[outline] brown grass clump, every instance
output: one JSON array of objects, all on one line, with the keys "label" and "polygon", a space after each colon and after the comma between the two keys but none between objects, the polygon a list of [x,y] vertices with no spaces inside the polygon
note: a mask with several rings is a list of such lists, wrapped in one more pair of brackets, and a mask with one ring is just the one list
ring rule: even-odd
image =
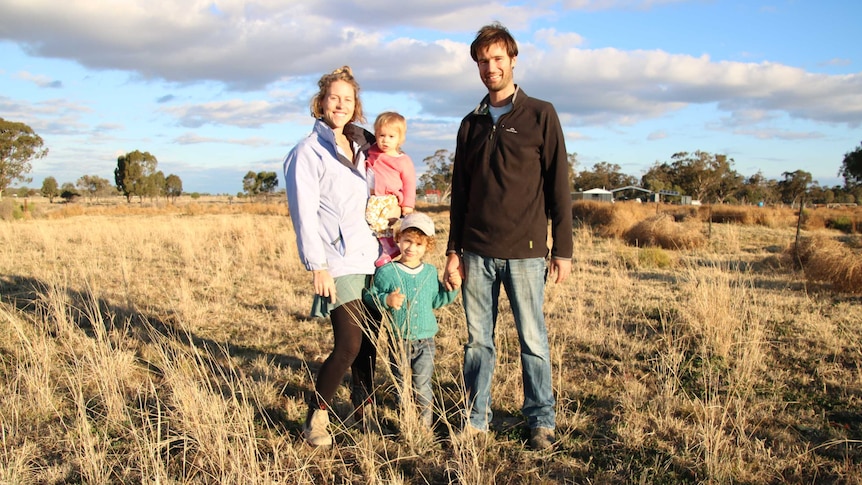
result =
[{"label": "brown grass clump", "polygon": [[857,207],[851,207],[829,208],[818,207],[814,208],[806,208],[803,212],[803,227],[808,230],[828,229],[832,229],[849,234],[857,234],[862,232],[862,215]]},{"label": "brown grass clump", "polygon": [[792,225],[794,219],[792,213],[788,209],[772,208],[753,208],[752,215],[754,224],[772,228],[778,227],[783,225],[785,226]]},{"label": "brown grass clump", "polygon": [[697,225],[676,223],[671,215],[665,214],[658,214],[636,224],[624,233],[624,239],[629,244],[637,246],[654,246],[666,249],[689,249],[702,246],[705,242],[705,238]]},{"label": "brown grass clump", "polygon": [[787,207],[768,207],[721,205],[712,205],[710,206],[702,206],[697,209],[698,215],[702,221],[707,222],[711,220],[714,223],[730,223],[746,225],[758,225],[772,228],[786,226],[795,226],[797,219],[797,212]]},{"label": "brown grass clump", "polygon": [[714,206],[702,207],[700,212],[705,213],[702,218],[706,221],[712,220],[715,223],[727,223],[750,224],[754,223],[753,208],[738,206],[718,205]]},{"label": "brown grass clump", "polygon": [[613,204],[605,202],[589,201],[574,201],[572,208],[572,213],[575,221],[592,228],[597,236],[619,238],[643,217],[643,206],[631,204]]},{"label": "brown grass clump", "polygon": [[657,247],[645,247],[643,248],[627,248],[616,253],[618,261],[624,265],[627,269],[665,269],[673,267],[677,260],[668,252],[661,248]]},{"label": "brown grass clump", "polygon": [[795,257],[796,262],[802,265],[806,278],[811,281],[829,282],[834,290],[850,293],[862,293],[862,255],[838,241],[828,237],[820,235],[800,240],[794,255],[794,246],[790,247],[790,256]]}]

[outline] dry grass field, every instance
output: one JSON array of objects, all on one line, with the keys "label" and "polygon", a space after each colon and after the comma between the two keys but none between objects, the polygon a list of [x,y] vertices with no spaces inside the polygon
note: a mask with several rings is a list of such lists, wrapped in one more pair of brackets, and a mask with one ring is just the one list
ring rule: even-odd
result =
[{"label": "dry grass field", "polygon": [[[490,439],[470,441],[449,438],[459,427],[461,357],[466,334],[460,300],[440,310],[436,377],[438,419],[433,433],[423,432],[415,415],[399,412],[392,399],[391,378],[380,356],[373,424],[365,433],[350,423],[347,388],[339,389],[335,447],[315,450],[299,439],[306,393],[332,341],[328,321],[306,318],[311,299],[310,279],[299,263],[285,204],[197,204],[151,206],[75,206],[31,209],[38,214],[0,223],[0,483],[330,484],[655,483],[862,483],[862,321],[859,242],[854,229],[860,213],[848,210],[836,216],[818,208],[808,215],[796,248],[796,215],[788,209],[731,209],[622,204],[573,209],[582,223],[574,231],[576,254],[570,281],[548,286],[546,303],[558,409],[558,444],[549,452],[530,452],[519,409],[522,395],[517,338],[505,298],[498,327],[498,364],[493,391],[494,420]],[[424,207],[436,221],[441,239],[447,238],[447,208]],[[440,267],[444,244],[430,258]]]}]

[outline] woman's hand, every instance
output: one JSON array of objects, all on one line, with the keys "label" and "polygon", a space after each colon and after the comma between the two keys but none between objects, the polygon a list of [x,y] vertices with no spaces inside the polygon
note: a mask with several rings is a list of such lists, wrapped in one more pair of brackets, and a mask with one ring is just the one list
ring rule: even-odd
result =
[{"label": "woman's hand", "polygon": [[334,280],[327,270],[313,270],[313,286],[315,294],[316,294],[324,298],[329,298],[330,302],[334,304],[336,301],[336,289]]}]

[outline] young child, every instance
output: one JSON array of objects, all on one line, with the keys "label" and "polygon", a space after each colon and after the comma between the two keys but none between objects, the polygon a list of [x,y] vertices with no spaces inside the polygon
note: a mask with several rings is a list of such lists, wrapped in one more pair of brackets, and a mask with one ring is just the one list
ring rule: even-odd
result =
[{"label": "young child", "polygon": [[401,151],[406,135],[406,119],[396,112],[383,112],[376,119],[374,125],[376,143],[370,148],[367,161],[369,186],[371,193],[366,210],[366,220],[380,242],[382,251],[381,256],[374,264],[379,267],[389,262],[398,256],[399,250],[393,239],[392,226],[400,217],[413,213],[416,197],[416,179],[415,168],[411,159]]},{"label": "young child", "polygon": [[432,380],[435,350],[434,338],[439,328],[433,310],[453,302],[459,290],[447,291],[439,280],[437,268],[422,261],[426,253],[434,249],[434,223],[426,214],[414,212],[404,217],[395,238],[401,253],[400,260],[377,268],[371,288],[366,295],[366,301],[379,307],[391,323],[392,344],[390,348],[390,363],[398,388],[399,401],[403,389],[405,373],[399,363],[408,364],[412,382],[412,392],[419,409],[422,423],[430,428],[433,422],[432,404],[433,400]]}]

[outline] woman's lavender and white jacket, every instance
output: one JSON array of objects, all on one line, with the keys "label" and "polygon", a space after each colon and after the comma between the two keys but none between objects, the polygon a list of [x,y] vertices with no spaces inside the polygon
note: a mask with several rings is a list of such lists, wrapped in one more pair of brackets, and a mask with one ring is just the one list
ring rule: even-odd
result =
[{"label": "woman's lavender and white jacket", "polygon": [[284,161],[284,174],[290,215],[295,232],[301,262],[309,271],[327,269],[332,277],[354,274],[374,274],[374,262],[379,253],[379,244],[363,217],[369,191],[366,175],[366,153],[374,138],[367,130],[352,124],[345,126],[344,133],[352,142],[357,154],[355,166],[338,147],[332,130],[323,120],[317,120],[311,133],[288,153]]}]

